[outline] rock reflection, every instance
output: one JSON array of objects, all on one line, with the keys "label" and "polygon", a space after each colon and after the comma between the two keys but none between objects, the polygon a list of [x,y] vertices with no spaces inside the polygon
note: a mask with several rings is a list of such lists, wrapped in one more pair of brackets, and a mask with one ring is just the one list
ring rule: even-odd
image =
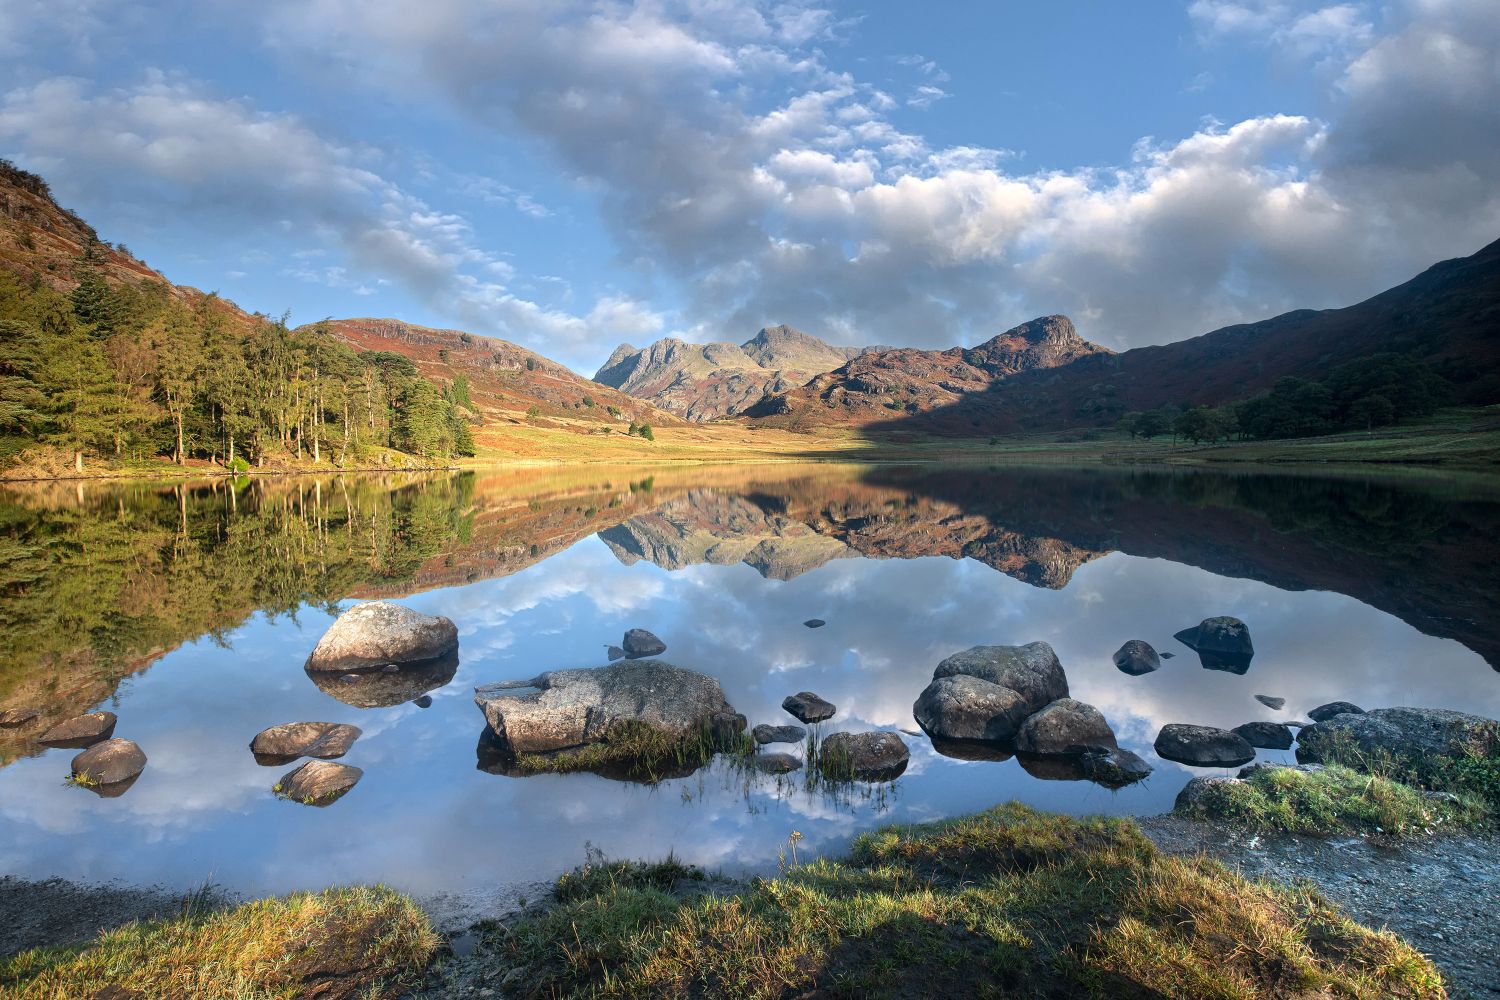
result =
[{"label": "rock reflection", "polygon": [[389,707],[415,700],[452,682],[459,665],[459,655],[455,652],[436,659],[418,663],[385,666],[343,673],[306,670],[306,675],[321,691],[344,704],[363,709]]}]

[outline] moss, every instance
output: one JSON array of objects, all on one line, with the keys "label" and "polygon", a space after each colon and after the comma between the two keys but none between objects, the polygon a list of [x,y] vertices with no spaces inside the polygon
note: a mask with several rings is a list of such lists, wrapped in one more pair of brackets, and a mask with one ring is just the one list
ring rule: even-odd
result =
[{"label": "moss", "polygon": [[1190,817],[1221,820],[1252,829],[1318,836],[1341,834],[1370,834],[1393,838],[1419,835],[1443,829],[1489,825],[1494,816],[1484,802],[1473,796],[1436,797],[1384,775],[1363,773],[1335,763],[1315,772],[1288,768],[1261,768],[1242,781],[1218,783],[1207,789],[1195,804],[1178,811]]},{"label": "moss", "polygon": [[133,923],[111,930],[82,945],[36,949],[16,955],[0,965],[0,994],[18,1000],[74,1000],[114,989],[114,995],[150,997],[154,1000],[240,1000],[244,998],[271,1000],[315,995],[323,999],[393,997],[419,980],[439,941],[422,911],[407,898],[381,885],[304,893],[254,902],[229,910],[210,910],[191,902],[176,919]]},{"label": "moss", "polygon": [[532,997],[1047,997],[1257,997],[1435,998],[1444,996],[1439,976],[1426,959],[1392,935],[1359,927],[1310,890],[1287,890],[1248,881],[1205,859],[1164,857],[1125,819],[1066,819],[1010,803],[964,819],[914,827],[893,827],[860,837],[846,861],[819,860],[749,884],[734,894],[684,896],[655,875],[625,869],[572,884],[551,905],[508,927],[494,929],[490,942],[511,966],[503,973],[518,995]]}]

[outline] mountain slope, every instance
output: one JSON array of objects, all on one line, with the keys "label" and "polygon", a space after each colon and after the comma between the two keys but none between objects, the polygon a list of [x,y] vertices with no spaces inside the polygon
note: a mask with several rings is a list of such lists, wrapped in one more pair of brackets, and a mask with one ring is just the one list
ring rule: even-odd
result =
[{"label": "mountain slope", "polygon": [[1057,369],[1084,359],[1109,358],[1111,352],[1080,337],[1066,316],[1046,316],[1022,324],[974,347],[932,351],[907,348],[871,351],[809,381],[807,385],[764,399],[745,414],[762,424],[800,429],[817,426],[863,426],[885,422],[895,417],[912,417],[955,406],[959,401],[984,392],[1000,382],[1026,372]]},{"label": "mountain slope", "polygon": [[610,386],[693,420],[707,420],[744,411],[765,396],[793,389],[817,374],[834,369],[861,353],[862,349],[835,347],[785,325],[763,329],[742,345],[725,342],[691,344],[675,338],[663,338],[640,350],[626,343],[617,348],[594,376],[594,381]]}]

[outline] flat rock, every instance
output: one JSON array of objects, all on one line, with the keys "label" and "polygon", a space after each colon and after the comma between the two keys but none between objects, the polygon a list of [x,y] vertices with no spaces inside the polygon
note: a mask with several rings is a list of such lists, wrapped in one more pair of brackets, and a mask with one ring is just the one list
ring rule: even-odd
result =
[{"label": "flat rock", "polygon": [[936,678],[921,692],[913,707],[913,714],[923,732],[936,739],[1004,742],[1013,740],[1031,710],[1027,700],[1015,690],[974,676],[960,674]]},{"label": "flat rock", "polygon": [[826,621],[820,619],[815,618],[807,620],[803,623],[805,627],[812,629],[820,628],[826,626]]},{"label": "flat rock", "polygon": [[781,752],[755,754],[753,758],[753,764],[760,771],[771,774],[785,774],[801,769],[804,762],[798,757],[789,753]]},{"label": "flat rock", "polygon": [[276,787],[277,793],[283,797],[306,804],[320,806],[329,804],[341,797],[359,781],[364,772],[359,768],[331,761],[313,760],[301,765],[282,777]]},{"label": "flat rock", "polygon": [[1232,731],[1242,737],[1252,747],[1283,750],[1292,748],[1293,734],[1285,724],[1265,721],[1254,721],[1234,727]]},{"label": "flat rock", "polygon": [[1017,750],[1025,753],[1045,756],[1062,755],[1075,755],[1085,752],[1087,748],[1113,749],[1117,747],[1116,737],[1102,714],[1095,707],[1071,698],[1062,698],[1051,703],[1025,720],[1019,730],[1016,740]]},{"label": "flat rock", "polygon": [[757,744],[790,743],[800,743],[806,736],[806,731],[803,727],[795,725],[773,726],[766,724],[759,724],[752,729],[752,737]]},{"label": "flat rock", "polygon": [[0,712],[0,728],[16,728],[26,725],[39,717],[39,710],[26,708],[10,709]]},{"label": "flat rock", "polygon": [[516,753],[545,753],[595,743],[623,724],[639,724],[675,739],[685,739],[696,732],[712,729],[715,715],[733,714],[717,679],[661,661],[619,663],[597,668],[549,671],[531,680],[503,682],[476,688],[476,701],[493,731]]},{"label": "flat rock", "polygon": [[892,780],[904,772],[909,762],[909,750],[899,735],[891,732],[873,732],[855,733],[839,732],[826,737],[819,750],[818,765],[825,778],[832,780],[850,780],[879,781]]},{"label": "flat rock", "polygon": [[1038,711],[1052,702],[1069,695],[1065,673],[1052,647],[1045,642],[1038,641],[1019,646],[977,646],[952,655],[940,662],[934,672],[933,679],[961,675],[975,677],[1010,689],[1020,694],[1030,712]]},{"label": "flat rock", "polygon": [[137,744],[128,739],[112,738],[97,744],[75,756],[71,764],[73,778],[81,784],[89,786],[113,786],[132,781],[140,775],[147,763],[147,757]]},{"label": "flat rock", "polygon": [[644,629],[635,628],[629,630],[625,633],[621,644],[625,657],[632,659],[648,657],[660,655],[666,651],[666,644],[651,632]]},{"label": "flat rock", "polygon": [[1122,672],[1132,676],[1139,676],[1159,669],[1161,662],[1159,654],[1149,643],[1138,639],[1132,639],[1124,643],[1113,655],[1114,666]]},{"label": "flat rock", "polygon": [[1342,714],[1365,714],[1363,709],[1352,703],[1344,701],[1335,701],[1316,707],[1308,712],[1308,717],[1314,722],[1323,722]]},{"label": "flat rock", "polygon": [[836,706],[812,692],[804,691],[788,697],[782,703],[783,709],[803,723],[816,723],[831,718],[837,711]]},{"label": "flat rock", "polygon": [[287,763],[302,756],[324,759],[343,757],[363,731],[354,725],[320,722],[295,722],[270,727],[257,734],[250,744],[250,749],[260,763],[270,765]]},{"label": "flat rock", "polygon": [[1255,694],[1255,699],[1262,704],[1274,710],[1279,710],[1285,706],[1286,699],[1281,697],[1277,697],[1260,694]]},{"label": "flat rock", "polygon": [[440,658],[456,652],[458,645],[457,627],[447,617],[426,615],[400,605],[384,601],[374,601],[356,605],[343,612],[323,635],[304,666],[310,672],[344,672],[383,667],[387,664],[411,664]]},{"label": "flat rock", "polygon": [[1175,633],[1173,637],[1198,653],[1202,665],[1206,668],[1241,673],[1246,671],[1254,654],[1253,646],[1248,628],[1242,620],[1228,616],[1205,618],[1199,625]]},{"label": "flat rock", "polygon": [[94,745],[110,738],[116,726],[117,718],[114,713],[106,711],[96,711],[60,722],[44,732],[37,741],[44,746],[60,748],[82,748]]},{"label": "flat rock", "polygon": [[1253,760],[1255,755],[1254,748],[1239,734],[1219,728],[1186,724],[1167,724],[1159,733],[1154,744],[1155,752],[1166,760],[1198,766],[1236,767]]},{"label": "flat rock", "polygon": [[1373,710],[1367,713],[1340,713],[1300,730],[1296,758],[1303,763],[1341,763],[1341,753],[1351,744],[1364,753],[1386,755],[1405,766],[1420,771],[1429,769],[1438,759],[1456,757],[1461,752],[1454,747],[1495,725],[1494,721],[1480,716],[1449,710],[1400,707]]}]

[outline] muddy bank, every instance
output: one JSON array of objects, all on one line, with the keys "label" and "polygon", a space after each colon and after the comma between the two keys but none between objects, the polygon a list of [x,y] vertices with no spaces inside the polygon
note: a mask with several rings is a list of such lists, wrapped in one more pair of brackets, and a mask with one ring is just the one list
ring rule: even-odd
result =
[{"label": "muddy bank", "polygon": [[[88,940],[101,932],[133,921],[178,915],[184,910],[187,894],[158,887],[137,887],[114,884],[88,885],[57,879],[30,881],[6,875],[0,878],[0,915],[0,959],[31,948],[68,944]],[[193,897],[196,905],[227,906],[237,901],[212,892]]]}]

